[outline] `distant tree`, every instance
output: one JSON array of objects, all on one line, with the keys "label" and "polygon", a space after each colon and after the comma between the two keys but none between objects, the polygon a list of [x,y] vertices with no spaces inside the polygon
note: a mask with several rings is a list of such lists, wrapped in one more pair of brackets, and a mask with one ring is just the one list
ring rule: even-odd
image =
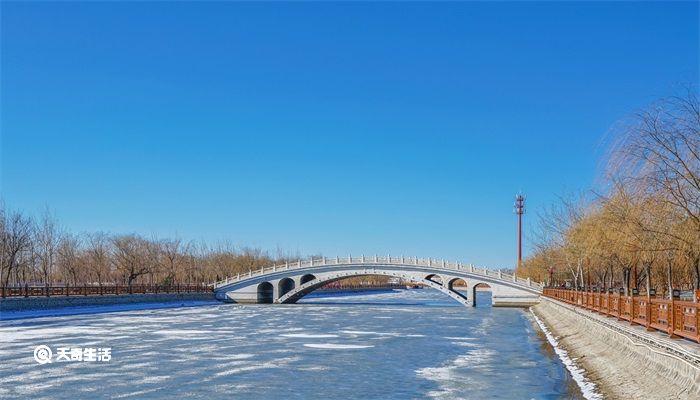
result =
[{"label": "distant tree", "polygon": [[93,277],[97,280],[98,285],[101,286],[105,280],[110,277],[111,273],[110,263],[111,251],[111,242],[109,236],[102,232],[87,235],[87,243],[86,256],[88,263],[88,265]]},{"label": "distant tree", "polygon": [[186,246],[183,246],[180,238],[162,240],[158,243],[160,248],[160,262],[161,268],[166,274],[163,279],[163,283],[171,285],[177,281],[183,267],[185,256],[187,252]]},{"label": "distant tree", "polygon": [[149,263],[151,260],[149,256],[149,242],[139,236],[133,234],[118,236],[113,238],[113,262],[117,270],[123,274],[130,289],[134,281],[141,276],[148,274],[152,269]]},{"label": "distant tree", "polygon": [[34,243],[36,250],[38,268],[42,276],[44,284],[51,284],[51,276],[55,267],[59,243],[61,239],[59,229],[55,217],[47,207],[42,214],[34,234]]},{"label": "distant tree", "polygon": [[85,277],[83,273],[84,271],[84,265],[80,250],[80,239],[78,236],[71,234],[66,234],[60,240],[58,248],[58,268],[64,277],[64,281],[73,285],[78,285]]},{"label": "distant tree", "polygon": [[10,278],[13,272],[19,267],[23,257],[30,249],[32,244],[33,222],[30,218],[25,216],[21,212],[6,211],[4,205],[0,203],[0,262],[3,286],[8,286],[10,282]]}]

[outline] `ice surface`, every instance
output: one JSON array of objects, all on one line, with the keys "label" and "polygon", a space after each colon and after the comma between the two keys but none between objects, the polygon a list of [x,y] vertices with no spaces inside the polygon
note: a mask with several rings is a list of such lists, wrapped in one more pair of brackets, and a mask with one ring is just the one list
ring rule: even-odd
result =
[{"label": "ice surface", "polygon": [[[561,361],[541,349],[548,344],[538,337],[526,313],[516,309],[466,308],[431,289],[304,299],[294,306],[216,304],[176,308],[145,308],[113,309],[54,316],[33,315],[29,318],[0,320],[0,397],[65,399],[86,398],[124,398],[145,399],[202,398],[269,399],[291,393],[302,399],[349,398],[396,399],[435,397],[450,399],[477,398],[575,398],[577,394],[570,392],[570,377]],[[49,345],[55,352],[57,347],[111,347],[113,360],[107,362],[55,362],[41,366],[34,361],[33,348],[40,344]]]}]

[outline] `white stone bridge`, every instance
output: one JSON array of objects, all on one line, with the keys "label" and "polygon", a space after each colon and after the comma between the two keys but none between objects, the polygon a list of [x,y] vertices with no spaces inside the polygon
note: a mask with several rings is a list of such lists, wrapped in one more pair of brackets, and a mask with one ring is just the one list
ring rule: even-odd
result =
[{"label": "white stone bridge", "polygon": [[349,257],[344,258],[324,258],[304,260],[273,266],[228,278],[213,284],[216,298],[223,301],[242,303],[293,303],[315,290],[329,283],[350,277],[374,275],[380,275],[400,278],[422,284],[440,291],[466,306],[473,306],[475,302],[476,285],[487,284],[492,290],[492,302],[494,306],[527,306],[537,303],[543,288],[542,284],[497,271],[441,260],[400,257]]}]

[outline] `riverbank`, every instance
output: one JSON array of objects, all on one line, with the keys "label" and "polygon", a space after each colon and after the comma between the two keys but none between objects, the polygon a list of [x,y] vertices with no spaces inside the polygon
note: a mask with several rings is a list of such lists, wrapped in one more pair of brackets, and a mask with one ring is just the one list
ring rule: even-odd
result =
[{"label": "riverbank", "polygon": [[140,294],[75,296],[34,297],[20,298],[8,298],[0,300],[0,313],[52,310],[57,309],[81,307],[90,307],[109,306],[129,304],[154,303],[173,303],[193,301],[215,301],[214,293],[159,293],[157,294]]},{"label": "riverbank", "polygon": [[628,323],[619,323],[611,318],[606,318],[585,310],[575,310],[569,306],[543,297],[542,303],[532,307],[533,313],[545,324],[560,347],[564,349],[576,366],[584,370],[585,379],[593,383],[596,391],[606,398],[683,399],[700,399],[700,346],[683,340],[670,340],[642,329],[630,327]]},{"label": "riverbank", "polygon": [[[164,294],[146,294],[91,296],[40,297],[0,299],[0,320],[13,320],[31,318],[105,313],[127,311],[200,306],[223,304],[210,293],[176,293]],[[398,289],[391,287],[374,287],[372,288],[340,288],[320,289],[309,296],[314,297],[328,297],[351,296],[360,294],[390,292]]]}]

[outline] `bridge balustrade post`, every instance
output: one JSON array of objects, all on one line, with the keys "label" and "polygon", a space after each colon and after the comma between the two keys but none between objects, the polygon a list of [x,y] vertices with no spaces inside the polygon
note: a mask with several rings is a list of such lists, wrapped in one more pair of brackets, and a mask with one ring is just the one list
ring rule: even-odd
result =
[{"label": "bridge balustrade post", "polygon": [[301,268],[301,259],[299,259],[297,263],[297,267],[300,268]]},{"label": "bridge balustrade post", "polygon": [[445,262],[443,258],[441,261],[441,267],[444,268],[445,268]]},{"label": "bridge balustrade post", "polygon": [[527,281],[528,286],[532,286],[531,281],[531,277],[530,279],[528,276]]},{"label": "bridge balustrade post", "polygon": [[364,253],[361,257],[361,263],[365,263],[365,258]]},{"label": "bridge balustrade post", "polygon": [[404,258],[403,254],[402,256],[401,254],[401,264],[404,264],[405,263]]},{"label": "bridge balustrade post", "polygon": [[276,265],[273,265],[272,269],[274,273],[275,271],[276,273]]},{"label": "bridge balustrade post", "polygon": [[376,254],[374,256],[374,263],[378,263],[378,258]]},{"label": "bridge balustrade post", "polygon": [[499,268],[498,273],[499,280],[500,279],[502,279],[502,272]]},{"label": "bridge balustrade post", "polygon": [[339,264],[339,258],[337,255],[335,258],[335,264]]},{"label": "bridge balustrade post", "polygon": [[237,280],[240,280],[240,273],[241,272],[237,273]]},{"label": "bridge balustrade post", "polygon": [[428,266],[431,266],[432,268],[432,258],[429,258],[428,261]]},{"label": "bridge balustrade post", "polygon": [[418,264],[417,259],[417,257],[414,257],[414,265],[417,265]]},{"label": "bridge balustrade post", "polygon": [[474,268],[473,263],[472,265],[470,262],[469,267],[470,272],[474,272]]},{"label": "bridge balustrade post", "polygon": [[310,266],[313,267],[314,265],[314,261],[312,256],[310,259]]},{"label": "bridge balustrade post", "polygon": [[322,258],[322,264],[325,265],[326,263],[326,259],[324,255]]}]

